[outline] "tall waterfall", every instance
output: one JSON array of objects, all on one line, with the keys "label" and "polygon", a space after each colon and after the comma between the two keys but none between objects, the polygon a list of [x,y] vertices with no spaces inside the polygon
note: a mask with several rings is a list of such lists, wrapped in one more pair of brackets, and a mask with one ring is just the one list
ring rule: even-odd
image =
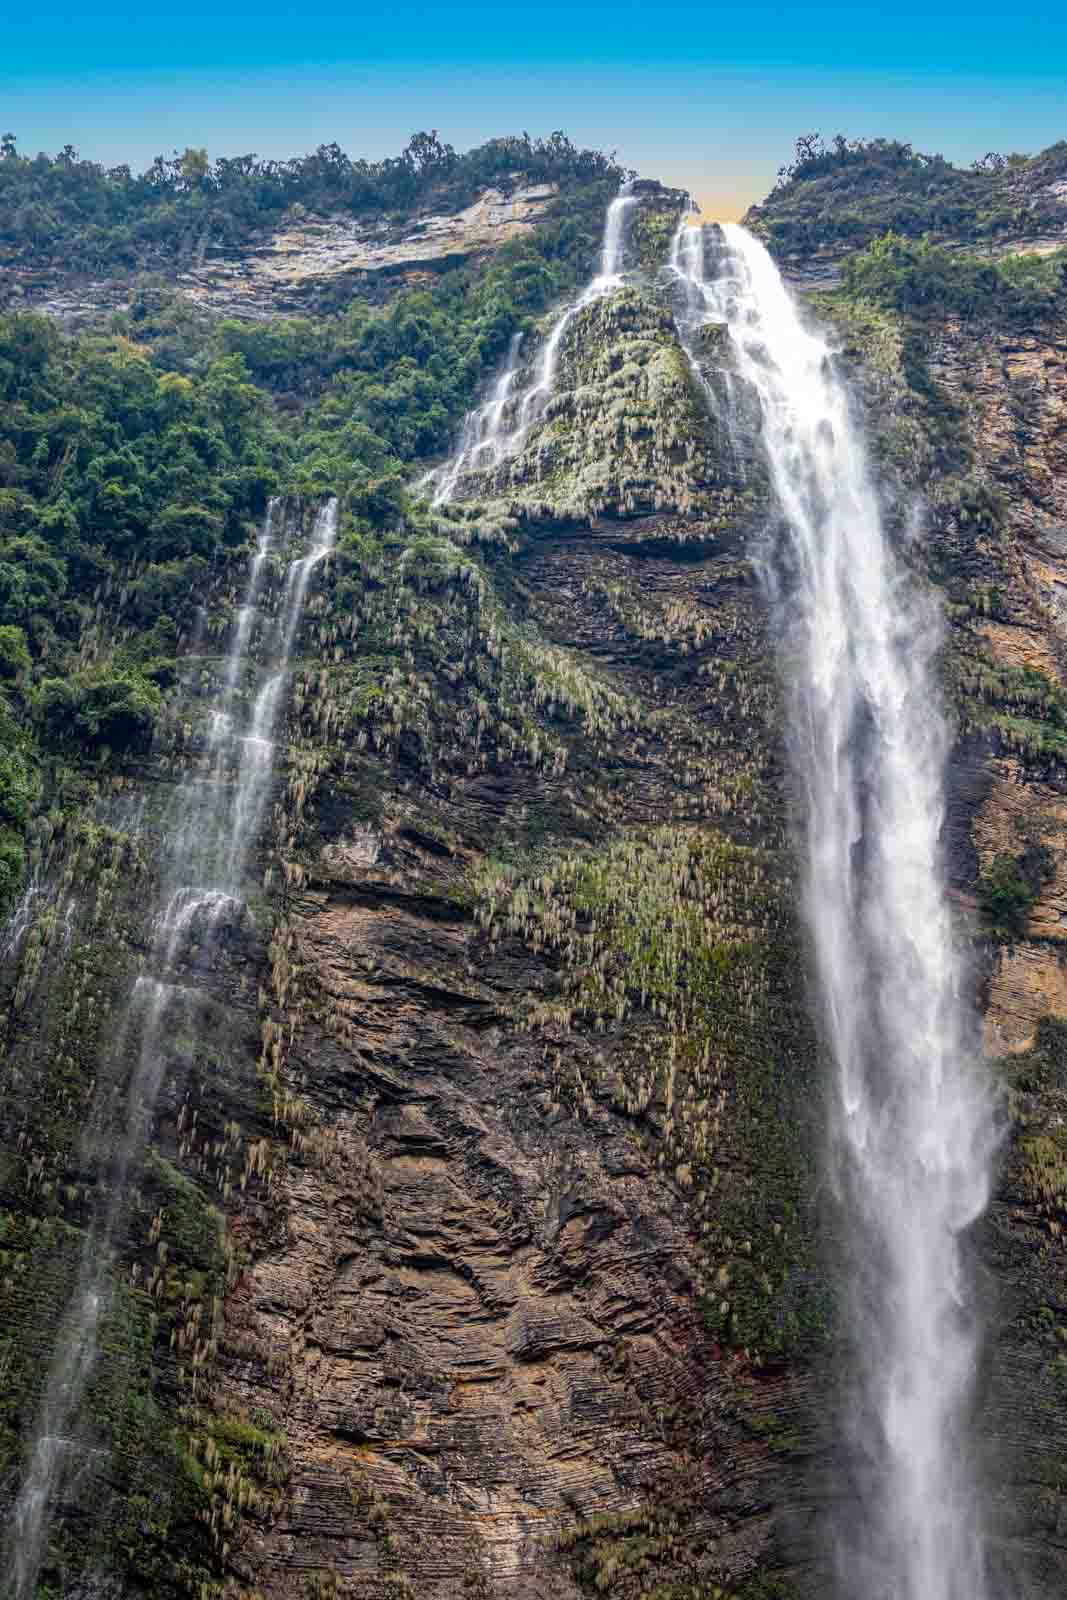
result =
[{"label": "tall waterfall", "polygon": [[852,1501],[838,1519],[834,1550],[840,1594],[848,1600],[981,1600],[987,1589],[969,1422],[981,1331],[960,1237],[987,1205],[994,1145],[992,1093],[979,1070],[945,892],[940,840],[947,739],[933,657],[939,641],[939,613],[891,549],[851,402],[825,339],[806,325],[765,248],[736,224],[706,231],[682,222],[671,261],[686,291],[682,329],[689,342],[699,322],[726,324],[736,376],[762,413],[762,447],[783,527],[782,547],[768,562],[782,639],[793,759],[803,806],[804,907],[811,935],[825,1041],[833,1064],[827,1159],[845,1246],[845,1329],[852,1358],[845,1416]]},{"label": "tall waterfall", "polygon": [[[57,1495],[74,1495],[86,1455],[92,1455],[91,1431],[80,1414],[98,1354],[99,1337],[108,1307],[111,1256],[129,1207],[131,1180],[148,1138],[163,1075],[165,1029],[196,1004],[196,991],[179,983],[183,964],[195,952],[199,962],[222,929],[243,917],[250,856],[262,825],[274,770],[275,736],[292,650],[313,570],[334,549],[338,504],[331,498],[317,513],[307,553],[288,564],[278,608],[269,616],[265,610],[268,568],[286,528],[280,505],[272,502],[250,566],[242,605],[236,611],[219,687],[208,710],[204,761],[192,765],[174,793],[162,825],[160,891],[150,949],[142,972],[136,977],[100,1077],[107,1083],[128,1072],[124,1121],[101,1183],[105,1198],[83,1250],[77,1284],[58,1333],[25,1475],[14,1510],[5,1556],[2,1591],[17,1600],[33,1597]],[[92,1150],[87,1143],[84,1166],[92,1165]]]},{"label": "tall waterfall", "polygon": [[578,298],[563,308],[549,329],[524,387],[517,383],[520,336],[513,337],[505,363],[485,402],[466,416],[457,452],[442,466],[422,479],[423,487],[432,488],[432,506],[440,507],[453,499],[464,475],[493,469],[522,448],[529,430],[541,417],[552,394],[562,339],[578,314],[593,301],[621,286],[625,257],[627,220],[637,201],[624,191],[610,202],[606,214],[597,271]]}]

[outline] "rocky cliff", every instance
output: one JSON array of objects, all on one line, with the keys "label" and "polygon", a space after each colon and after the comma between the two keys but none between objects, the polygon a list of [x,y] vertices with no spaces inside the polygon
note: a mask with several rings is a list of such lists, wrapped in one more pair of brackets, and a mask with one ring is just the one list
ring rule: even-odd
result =
[{"label": "rocky cliff", "polygon": [[[732,446],[722,420],[730,351],[711,334],[695,373],[678,343],[666,254],[677,197],[649,190],[636,223],[640,262],[621,292],[591,302],[566,329],[553,397],[523,450],[430,518],[372,533],[354,520],[314,594],[301,634],[259,898],[234,920],[210,965],[187,964],[196,1010],[177,1009],[146,1154],[114,1267],[105,1353],[91,1391],[92,1435],[74,1442],[43,1581],[49,1593],[293,1597],[435,1596],[778,1600],[820,1592],[818,1509],[831,1489],[825,1419],[835,1306],[818,1220],[819,1073],[794,910],[789,796],[771,644],[754,558],[768,503],[757,446]],[[1067,1577],[1067,1150],[1065,729],[1067,323],[1052,312],[1026,326],[932,310],[915,317],[839,292],[815,303],[835,324],[896,503],[926,497],[913,548],[947,605],[946,674],[958,715],[947,821],[954,891],[1005,1104],[1004,1166],[992,1215],[979,1236],[994,1335],[983,1395],[999,1569],[1014,1595],[1052,1597]],[[163,796],[197,759],[246,558],[236,553],[175,602],[180,683],[150,748],[55,759],[33,829],[30,888],[8,923],[1,1300],[3,1498],[11,1503],[47,1360],[121,1108],[95,1080],[100,1053],[146,947]],[[83,660],[106,658],[138,629],[132,583],[102,586],[79,643]],[[96,1158],[81,1137],[90,1113],[98,1120]]]},{"label": "rocky cliff", "polygon": [[[524,237],[550,213],[559,184],[514,184],[507,191],[485,187],[471,204],[451,212],[420,211],[394,218],[357,219],[341,214],[314,214],[299,206],[277,227],[263,228],[237,245],[214,241],[208,231],[190,259],[177,261],[156,276],[173,285],[178,298],[206,316],[262,321],[275,317],[337,312],[357,296],[380,299],[401,284],[418,283],[496,251],[509,240]],[[128,312],[140,292],[140,274],[126,272],[108,278],[69,270],[12,264],[0,289],[0,307],[36,311],[72,329],[102,325],[110,312]]]}]

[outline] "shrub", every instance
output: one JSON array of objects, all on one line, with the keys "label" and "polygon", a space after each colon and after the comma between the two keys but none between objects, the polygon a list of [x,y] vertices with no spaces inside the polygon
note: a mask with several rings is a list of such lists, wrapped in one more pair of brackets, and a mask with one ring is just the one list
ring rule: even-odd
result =
[{"label": "shrub", "polygon": [[69,737],[88,744],[106,744],[115,748],[128,748],[147,744],[162,704],[161,691],[144,674],[133,669],[127,669],[108,675],[77,674],[67,679],[45,679],[36,694],[36,710],[49,731],[61,737]]},{"label": "shrub", "polygon": [[10,678],[29,668],[32,663],[25,634],[22,628],[12,624],[0,625],[0,675]]},{"label": "shrub", "polygon": [[1054,311],[1067,293],[1067,251],[1047,256],[1028,255],[1011,257],[995,262],[940,247],[924,239],[917,242],[890,231],[844,262],[843,281],[846,294],[896,312],[918,314],[953,312],[968,319],[999,316],[1020,320]]},{"label": "shrub", "polygon": [[999,853],[978,882],[979,907],[1003,935],[1020,937],[1025,934],[1031,909],[1037,900],[1043,885],[1051,878],[1053,869],[1051,854],[1046,845],[1030,844],[1021,856],[1014,857],[1007,853]]}]

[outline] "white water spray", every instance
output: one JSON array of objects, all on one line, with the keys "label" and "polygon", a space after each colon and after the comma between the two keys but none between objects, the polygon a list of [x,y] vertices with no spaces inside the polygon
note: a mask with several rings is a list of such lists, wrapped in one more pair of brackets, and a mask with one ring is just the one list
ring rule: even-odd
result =
[{"label": "white water spray", "polygon": [[[845,1600],[981,1600],[987,1590],[969,1424],[980,1333],[960,1237],[987,1205],[994,1141],[992,1092],[977,1068],[945,892],[940,843],[947,736],[936,684],[937,611],[890,549],[858,424],[828,346],[802,319],[766,250],[737,224],[709,233],[683,222],[671,260],[687,291],[683,330],[691,347],[695,321],[727,325],[737,377],[759,398],[764,456],[787,535],[775,595],[787,662],[794,760],[803,795],[805,909],[812,936],[825,1036],[833,1062],[829,1147],[831,1175],[846,1239],[847,1330],[855,1361],[848,1424],[854,1498],[836,1531],[837,1577]],[[714,272],[705,274],[705,248],[717,253]]]},{"label": "white water spray", "polygon": [[293,643],[301,619],[313,570],[333,552],[337,534],[338,501],[330,498],[316,514],[308,553],[290,564],[266,664],[266,677],[254,699],[251,724],[240,743],[241,751],[225,856],[224,876],[231,889],[239,885],[248,850],[259,834],[274,769],[274,746],[272,737],[282,704]]},{"label": "white water spray", "polygon": [[625,192],[611,200],[606,213],[597,272],[578,298],[559,313],[549,330],[525,387],[517,386],[519,337],[513,338],[506,363],[496,379],[487,402],[466,416],[458,449],[445,465],[426,475],[421,483],[435,486],[431,504],[436,508],[452,501],[465,475],[492,470],[521,449],[531,428],[543,414],[553,391],[562,339],[578,314],[595,300],[618,289],[623,284],[627,222],[637,199]]},{"label": "white water spray", "polygon": [[44,896],[38,873],[34,872],[25,884],[19,899],[7,918],[0,933],[0,961],[7,961],[17,952],[28,929],[33,921],[38,901]]},{"label": "white water spray", "polygon": [[[196,1007],[198,990],[173,981],[181,965],[203,950],[225,926],[242,920],[249,859],[263,822],[274,771],[274,733],[283,703],[293,645],[304,608],[312,572],[331,552],[336,541],[338,502],[331,498],[317,513],[307,553],[289,564],[277,614],[265,620],[261,608],[268,561],[285,526],[280,506],[272,502],[251,563],[242,605],[236,611],[218,698],[208,711],[207,770],[192,768],[176,791],[164,825],[161,893],[148,966],[135,980],[108,1059],[115,1072],[132,1052],[133,1064],[126,1093],[125,1122],[107,1174],[108,1206],[86,1238],[76,1287],[59,1330],[24,1479],[14,1509],[5,1562],[3,1591],[17,1600],[32,1600],[58,1493],[73,1496],[85,1460],[102,1453],[89,1447],[80,1416],[99,1350],[100,1332],[108,1310],[108,1259],[127,1212],[131,1174],[148,1139],[165,1066],[165,1031],[177,1007]],[[257,667],[251,719],[246,731],[236,734],[243,700],[242,682]],[[253,653],[257,619],[265,636],[259,658]]]},{"label": "white water spray", "polygon": [[537,364],[533,383],[522,395],[517,411],[517,422],[509,454],[518,449],[532,424],[541,417],[553,389],[563,337],[576,317],[591,303],[621,287],[625,240],[625,223],[636,201],[631,195],[622,194],[611,201],[607,211],[598,272],[576,302],[564,309],[550,330]]},{"label": "white water spray", "polygon": [[522,335],[516,332],[510,341],[507,359],[485,404],[466,414],[459,449],[440,472],[440,477],[431,502],[435,508],[449,502],[461,477],[467,473],[495,468],[503,458],[507,436],[505,426],[507,407],[515,381]]}]

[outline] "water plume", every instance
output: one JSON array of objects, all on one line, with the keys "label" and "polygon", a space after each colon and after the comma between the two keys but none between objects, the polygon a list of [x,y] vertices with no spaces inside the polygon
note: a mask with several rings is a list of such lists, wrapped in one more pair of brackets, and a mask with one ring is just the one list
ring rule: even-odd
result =
[{"label": "water plume", "polygon": [[941,842],[948,737],[934,660],[940,637],[940,612],[892,547],[847,387],[824,336],[806,324],[765,247],[737,224],[703,230],[684,220],[675,238],[671,262],[683,291],[680,326],[691,353],[700,324],[724,325],[736,381],[758,404],[760,439],[780,526],[766,566],[784,659],[792,760],[800,789],[804,911],[811,936],[823,1035],[832,1066],[827,1154],[844,1252],[844,1333],[851,1359],[842,1406],[849,1491],[834,1534],[838,1592],[849,1600],[981,1600],[986,1592],[979,1495],[972,1463],[971,1415],[981,1329],[962,1236],[988,1204],[995,1139],[992,1090],[980,1066],[946,894]]}]

